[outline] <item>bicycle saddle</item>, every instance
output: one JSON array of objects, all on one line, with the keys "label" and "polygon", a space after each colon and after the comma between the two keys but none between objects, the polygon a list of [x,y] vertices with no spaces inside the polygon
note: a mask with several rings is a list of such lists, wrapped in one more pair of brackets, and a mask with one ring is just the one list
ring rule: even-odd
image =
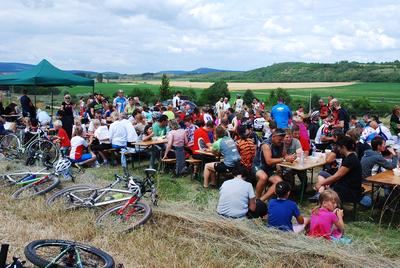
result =
[{"label": "bicycle saddle", "polygon": [[146,170],[145,168],[145,172],[147,176],[150,176],[156,174],[157,171],[156,170],[151,168],[147,168]]}]

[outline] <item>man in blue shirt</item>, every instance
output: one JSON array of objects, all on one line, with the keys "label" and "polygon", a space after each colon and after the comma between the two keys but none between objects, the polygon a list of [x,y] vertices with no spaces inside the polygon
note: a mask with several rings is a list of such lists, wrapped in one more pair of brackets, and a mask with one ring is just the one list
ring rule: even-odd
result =
[{"label": "man in blue shirt", "polygon": [[288,128],[289,119],[292,117],[292,113],[290,109],[287,105],[285,105],[283,100],[281,97],[278,101],[278,102],[279,103],[272,107],[271,115],[274,120],[276,123],[278,128],[280,128],[284,129]]},{"label": "man in blue shirt", "polygon": [[121,89],[117,91],[117,97],[114,99],[113,104],[113,105],[116,109],[118,113],[120,113],[124,112],[125,107],[127,103],[127,99],[124,97],[124,93],[122,89]]}]

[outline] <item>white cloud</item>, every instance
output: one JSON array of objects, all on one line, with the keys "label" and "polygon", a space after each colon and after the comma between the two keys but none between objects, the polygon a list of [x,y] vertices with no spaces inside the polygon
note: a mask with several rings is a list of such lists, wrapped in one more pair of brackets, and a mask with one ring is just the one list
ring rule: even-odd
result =
[{"label": "white cloud", "polygon": [[136,73],[169,69],[194,69],[200,66],[231,69],[246,70],[284,61],[309,61],[332,62],[340,60],[388,61],[398,59],[400,54],[400,17],[400,3],[396,0],[375,1],[369,0],[346,1],[342,0],[334,1],[290,0],[286,1],[270,0],[250,0],[246,1],[232,0],[213,1],[209,0],[75,0],[15,0],[1,2],[0,16],[1,20],[0,29],[0,61],[11,61],[37,63],[43,58],[48,58],[60,67],[67,69],[84,69],[102,71],[117,71],[129,73]]},{"label": "white cloud", "polygon": [[285,27],[277,23],[275,18],[271,18],[264,22],[263,29],[268,30],[266,31],[271,31],[275,33],[282,34],[290,33],[291,32],[291,28],[289,27]]}]

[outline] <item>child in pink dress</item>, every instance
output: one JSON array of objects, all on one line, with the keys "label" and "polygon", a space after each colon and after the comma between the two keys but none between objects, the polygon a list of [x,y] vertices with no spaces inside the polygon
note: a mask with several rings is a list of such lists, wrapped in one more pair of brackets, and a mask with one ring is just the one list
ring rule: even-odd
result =
[{"label": "child in pink dress", "polygon": [[329,240],[341,240],[344,230],[343,214],[343,210],[337,208],[337,205],[341,202],[336,192],[332,190],[326,190],[320,194],[320,206],[312,211],[312,214],[310,220],[310,227],[308,235],[314,237],[322,237]]}]

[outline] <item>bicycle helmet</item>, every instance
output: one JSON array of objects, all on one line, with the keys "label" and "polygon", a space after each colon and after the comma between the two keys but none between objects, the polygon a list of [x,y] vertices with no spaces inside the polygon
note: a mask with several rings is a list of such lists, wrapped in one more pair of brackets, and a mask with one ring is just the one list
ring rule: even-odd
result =
[{"label": "bicycle helmet", "polygon": [[311,113],[311,118],[313,119],[320,116],[320,112],[319,111],[315,111]]},{"label": "bicycle helmet", "polygon": [[56,164],[55,165],[55,171],[58,173],[65,171],[69,169],[71,165],[71,161],[70,160],[66,158],[61,158],[63,159],[58,160]]}]

